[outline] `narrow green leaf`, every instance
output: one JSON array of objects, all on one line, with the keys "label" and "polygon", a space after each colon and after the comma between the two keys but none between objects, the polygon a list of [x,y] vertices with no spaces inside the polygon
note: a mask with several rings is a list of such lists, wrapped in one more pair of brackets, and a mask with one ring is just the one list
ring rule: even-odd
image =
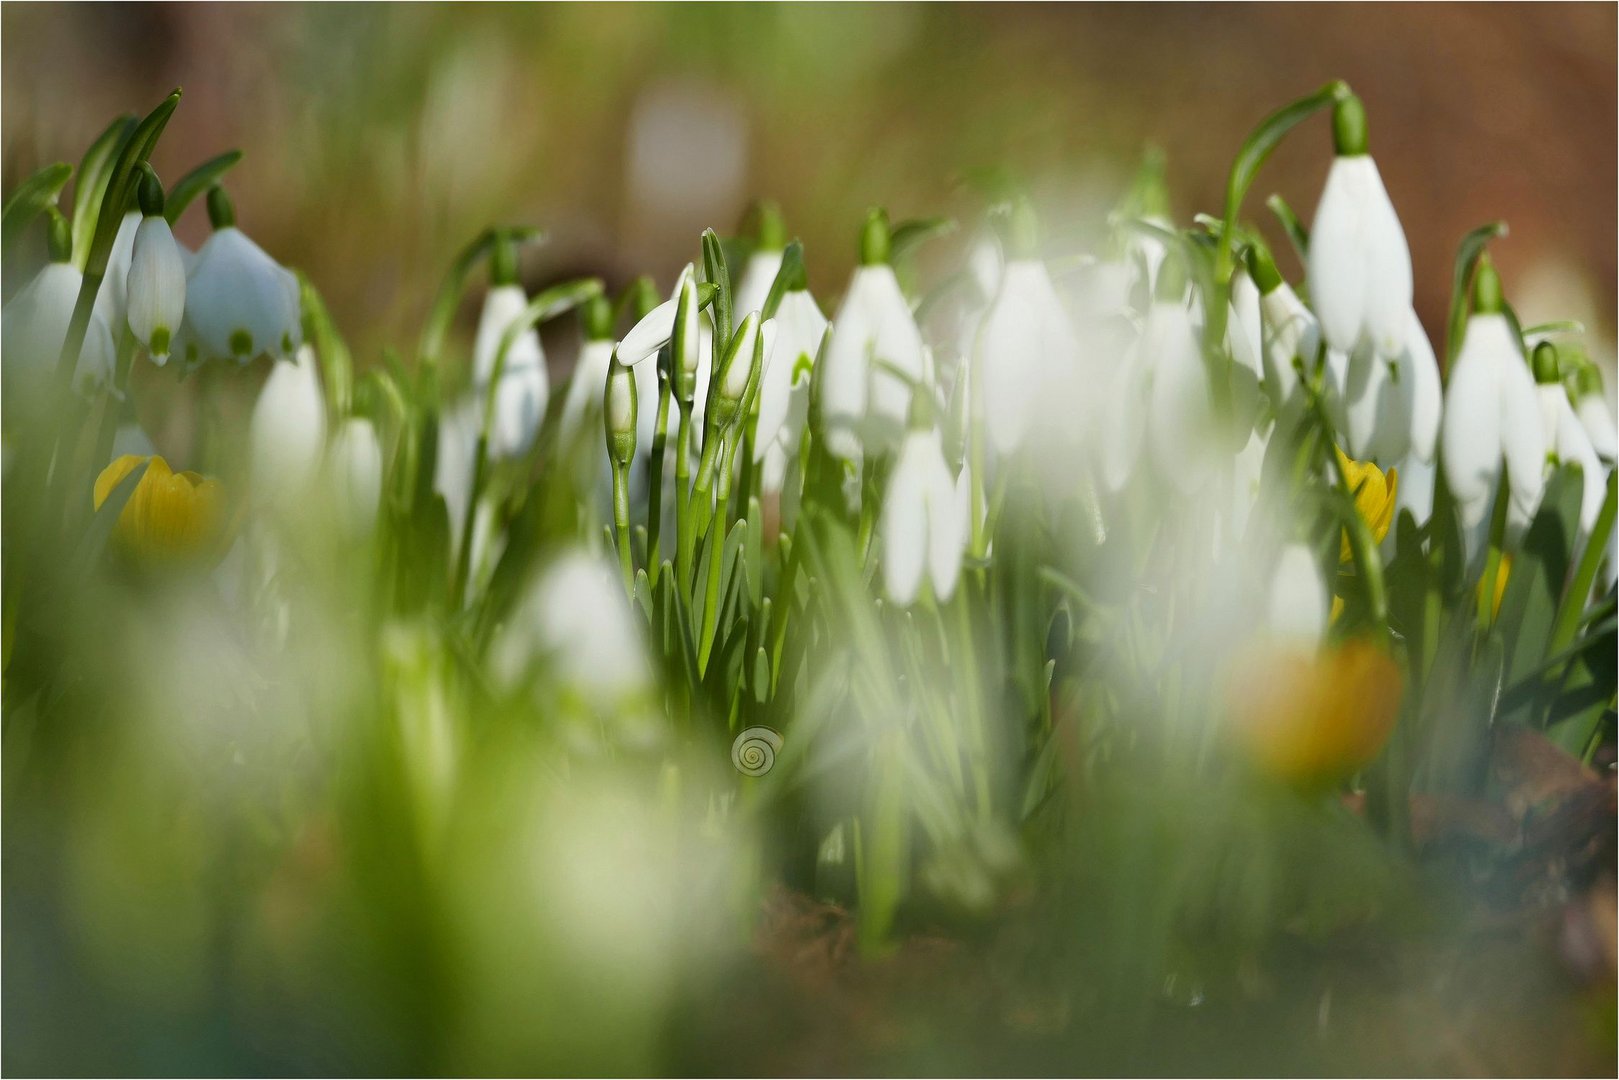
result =
[{"label": "narrow green leaf", "polygon": [[98,223],[98,218],[113,171],[113,165],[139,126],[139,119],[132,114],[126,114],[115,119],[88,148],[79,165],[73,199],[71,217],[73,243],[72,258],[74,265],[82,269],[86,265]]},{"label": "narrow green leaf", "polygon": [[164,209],[164,217],[171,225],[178,221],[183,212],[195,198],[208,190],[227,172],[242,159],[242,150],[233,149],[220,154],[197,166],[172,185],[166,197]]},{"label": "narrow green leaf", "polygon": [[57,163],[39,170],[22,183],[7,200],[0,215],[0,249],[9,252],[27,227],[47,207],[54,204],[61,190],[72,173],[72,167],[66,163]]}]

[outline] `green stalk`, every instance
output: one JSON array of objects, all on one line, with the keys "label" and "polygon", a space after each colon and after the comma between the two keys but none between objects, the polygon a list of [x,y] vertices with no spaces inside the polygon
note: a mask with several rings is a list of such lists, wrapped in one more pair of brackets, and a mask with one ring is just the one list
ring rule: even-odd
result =
[{"label": "green stalk", "polygon": [[1579,627],[1598,567],[1605,553],[1608,538],[1614,527],[1619,496],[1616,492],[1616,473],[1609,472],[1606,498],[1590,534],[1568,591],[1559,610],[1547,650],[1548,654],[1555,655],[1566,649],[1572,644]]},{"label": "green stalk", "polygon": [[680,586],[687,587],[692,580],[693,570],[692,563],[695,541],[691,522],[690,455],[690,442],[692,426],[690,401],[679,401],[680,416],[677,437],[676,482],[677,572]]},{"label": "green stalk", "polygon": [[1494,620],[1494,600],[1503,557],[1504,535],[1510,494],[1506,467],[1498,484],[1489,537],[1487,560],[1476,596],[1476,625],[1480,639],[1487,635]]},{"label": "green stalk", "polygon": [[649,489],[647,517],[647,553],[649,584],[656,587],[661,567],[660,548],[661,544],[662,494],[670,396],[669,380],[663,377],[660,368],[658,409],[653,441],[649,459]]},{"label": "green stalk", "polygon": [[969,609],[969,597],[974,586],[972,577],[963,576],[955,603],[969,726],[974,751],[973,780],[980,818],[988,821],[992,810],[990,780],[988,770],[990,755],[978,658]]},{"label": "green stalk", "polygon": [[634,569],[630,543],[630,511],[628,469],[614,461],[612,465],[613,496],[617,546],[621,570],[627,594],[634,599]]}]

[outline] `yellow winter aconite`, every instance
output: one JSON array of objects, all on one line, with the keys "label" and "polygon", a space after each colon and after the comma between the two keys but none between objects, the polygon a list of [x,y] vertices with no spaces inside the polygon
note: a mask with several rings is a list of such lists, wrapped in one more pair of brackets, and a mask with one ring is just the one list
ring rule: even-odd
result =
[{"label": "yellow winter aconite", "polygon": [[1260,769],[1279,779],[1304,786],[1334,784],[1374,761],[1394,728],[1403,694],[1404,682],[1399,666],[1386,650],[1371,641],[1354,639],[1320,652],[1300,649],[1262,648],[1243,657],[1233,673],[1228,700],[1241,742]]},{"label": "yellow winter aconite", "polygon": [[144,462],[148,464],[115,525],[114,537],[121,550],[145,565],[170,565],[183,562],[211,560],[221,554],[225,520],[224,493],[219,482],[192,471],[175,473],[162,456],[122,455],[102,471],[94,486],[94,506],[98,510],[119,484]]},{"label": "yellow winter aconite", "polygon": [[[1386,474],[1371,462],[1359,462],[1348,457],[1342,450],[1334,447],[1354,499],[1356,511],[1367,524],[1376,542],[1381,543],[1392,524],[1395,515],[1398,480],[1398,469],[1390,468]],[[1346,529],[1341,537],[1340,561],[1345,564],[1352,560],[1351,543]]]}]

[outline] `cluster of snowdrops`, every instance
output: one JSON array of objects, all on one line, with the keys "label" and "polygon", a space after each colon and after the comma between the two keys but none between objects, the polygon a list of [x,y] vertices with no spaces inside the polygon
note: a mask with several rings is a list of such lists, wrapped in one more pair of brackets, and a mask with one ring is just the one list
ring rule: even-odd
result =
[{"label": "cluster of snowdrops", "polygon": [[[595,278],[525,290],[520,258],[534,231],[494,226],[464,249],[434,301],[414,359],[357,366],[311,283],[283,267],[239,227],[221,180],[238,155],[221,155],[165,191],[147,160],[177,101],[111,127],[79,167],[70,213],[55,204],[72,170],[43,170],[6,204],[7,242],[40,227],[47,261],[3,308],[9,483],[36,484],[74,530],[103,542],[96,555],[151,583],[214,576],[236,604],[287,606],[276,586],[301,519],[317,512],[346,565],[366,566],[379,651],[398,649],[398,627],[429,619],[452,662],[476,669],[476,694],[523,704],[571,755],[652,757],[682,746],[723,762],[716,813],[806,815],[818,881],[833,892],[847,862],[865,941],[882,941],[907,897],[930,890],[981,909],[1018,862],[1019,833],[1110,740],[1195,771],[1241,769],[1311,796],[1355,787],[1385,798],[1373,818],[1397,833],[1411,791],[1454,783],[1467,747],[1507,720],[1542,727],[1575,755],[1592,750],[1614,689],[1581,653],[1612,626],[1615,423],[1576,325],[1520,326],[1485,248],[1504,229],[1486,226],[1463,242],[1441,348],[1413,312],[1413,264],[1356,96],[1336,83],[1269,117],[1241,149],[1223,215],[1176,226],[1156,166],[1146,166],[1089,253],[1052,250],[1028,197],[998,191],[953,274],[937,266],[953,223],[869,215],[858,233],[859,265],[841,288],[811,288],[802,251],[774,206],[759,207],[741,238],[703,233],[700,256],[663,289],[642,278],[614,296]],[[245,437],[206,425],[185,462],[159,457],[132,418],[130,368],[150,362],[201,380],[270,356]],[[1265,155],[1300,123],[1330,113],[1333,164],[1308,229],[1279,198],[1271,205],[1305,275],[1292,283],[1242,207]],[[564,386],[555,387],[540,324],[573,317],[580,341]],[[195,253],[176,241],[170,225],[200,198],[212,231]],[[468,359],[452,347],[457,309],[487,275]]]}]

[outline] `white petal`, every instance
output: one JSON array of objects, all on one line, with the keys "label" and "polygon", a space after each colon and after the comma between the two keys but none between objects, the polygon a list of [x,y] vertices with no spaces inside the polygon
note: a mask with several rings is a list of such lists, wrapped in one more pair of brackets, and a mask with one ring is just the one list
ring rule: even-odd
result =
[{"label": "white petal", "polygon": [[1027,433],[1036,396],[1041,392],[1038,376],[1041,346],[1037,312],[1029,297],[1017,288],[1016,263],[1009,267],[999,294],[985,317],[981,340],[982,383],[986,426],[996,453],[1007,455],[1015,451]]},{"label": "white petal", "polygon": [[733,304],[734,320],[739,323],[748,314],[755,311],[762,312],[775,279],[781,268],[784,253],[780,250],[757,250],[747,260],[741,280],[737,287]]},{"label": "white petal", "polygon": [[1502,451],[1506,463],[1513,504],[1520,513],[1531,517],[1538,506],[1544,487],[1549,435],[1542,420],[1533,376],[1513,342],[1500,357],[1502,368],[1500,399]]},{"label": "white petal", "polygon": [[1368,290],[1364,206],[1368,184],[1367,170],[1375,174],[1375,167],[1368,156],[1334,158],[1315,216],[1308,256],[1308,278],[1313,305],[1326,341],[1335,349],[1348,355],[1360,341],[1366,311]]},{"label": "white petal", "polygon": [[678,300],[678,296],[658,305],[632,327],[619,344],[618,351],[620,362],[630,366],[635,366],[656,353],[672,337]]},{"label": "white petal", "polygon": [[1410,450],[1416,457],[1431,463],[1434,459],[1442,414],[1443,392],[1437,360],[1427,336],[1414,311],[1409,311],[1404,345],[1396,356],[1397,376],[1406,399],[1410,420]]},{"label": "white petal", "polygon": [[[506,331],[526,308],[528,300],[522,286],[515,284],[491,286],[485,297],[478,324],[473,351],[473,384],[486,387],[493,371],[500,343]],[[506,363],[509,370],[513,365],[513,359],[520,346],[515,341],[509,352]]]},{"label": "white petal", "polygon": [[1111,405],[1101,414],[1101,473],[1104,486],[1113,494],[1122,491],[1134,474],[1145,439],[1151,380],[1151,373],[1138,345],[1123,356],[1111,375],[1105,397]]},{"label": "white petal", "polygon": [[1413,446],[1413,451],[1397,468],[1396,516],[1409,510],[1418,526],[1425,525],[1432,515],[1435,480],[1438,465],[1431,459],[1424,459],[1417,455]]},{"label": "white petal", "polygon": [[300,349],[295,360],[276,361],[256,403],[250,424],[251,472],[254,489],[272,498],[296,498],[307,491],[320,462],[325,440],[325,406],[313,349],[306,347]]},{"label": "white petal", "polygon": [[1258,288],[1246,272],[1238,272],[1231,281],[1231,310],[1227,328],[1227,342],[1234,359],[1248,369],[1259,379],[1265,378],[1261,337],[1261,308]]},{"label": "white petal", "polygon": [[49,263],[14,295],[0,316],[0,357],[3,361],[8,389],[18,381],[34,390],[43,389],[56,369],[78,293],[82,285],[82,274],[68,262]]},{"label": "white petal", "polygon": [[928,466],[929,477],[927,497],[928,569],[936,598],[941,602],[949,600],[957,583],[967,539],[955,482],[943,458],[938,434],[935,430],[930,447]]},{"label": "white petal", "polygon": [[1602,394],[1594,393],[1583,396],[1576,406],[1576,413],[1596,453],[1605,460],[1613,462],[1618,452],[1615,421]]},{"label": "white petal", "polygon": [[1187,494],[1201,486],[1210,468],[1214,428],[1208,376],[1188,311],[1178,303],[1158,302],[1152,307],[1142,342],[1142,354],[1153,366],[1151,396],[1149,408],[1148,440],[1159,475]]},{"label": "white petal", "polygon": [[142,220],[136,233],[127,285],[129,326],[136,339],[150,348],[155,331],[167,331],[170,344],[160,349],[150,349],[154,362],[163,364],[184,317],[186,289],[186,272],[178,245],[166,220],[160,214]]},{"label": "white petal", "polygon": [[913,432],[908,434],[896,461],[881,508],[882,560],[885,588],[890,598],[901,607],[915,601],[923,576],[928,549],[928,487],[931,475],[928,466],[929,437],[927,433]]},{"label": "white petal", "polygon": [[1299,544],[1290,544],[1281,551],[1277,559],[1268,597],[1268,625],[1271,632],[1285,639],[1312,646],[1319,643],[1327,622],[1328,613],[1326,587],[1317,559],[1308,548]]},{"label": "white petal", "polygon": [[891,267],[884,265],[859,268],[857,275],[866,275],[865,300],[870,305],[875,332],[870,344],[872,361],[870,395],[868,399],[866,422],[867,439],[885,450],[897,445],[907,425],[914,385],[926,381],[927,369],[920,332]]},{"label": "white petal", "polygon": [[1304,404],[1304,397],[1294,359],[1302,359],[1307,371],[1314,370],[1321,344],[1320,329],[1314,316],[1285,282],[1262,298],[1261,305],[1265,325],[1266,343],[1264,354],[1267,392],[1279,416],[1289,421],[1297,417]]},{"label": "white petal", "polygon": [[294,296],[288,292],[286,271],[236,227],[215,230],[200,251],[187,279],[187,319],[202,349],[212,357],[248,360],[265,353],[280,354],[298,329],[299,315]]},{"label": "white petal", "polygon": [[[559,439],[565,447],[580,436],[580,429],[588,418],[599,415],[609,367],[614,349],[613,342],[604,340],[592,340],[584,343],[572,374],[559,418]],[[650,400],[652,411],[656,408],[656,390],[651,398],[641,397],[642,402]],[[640,373],[636,372],[637,390],[640,390]]]},{"label": "white petal", "polygon": [[490,430],[489,452],[493,460],[499,460],[522,455],[533,445],[548,403],[549,384],[545,366],[541,364],[524,364],[503,373],[495,391],[494,414]]},{"label": "white petal", "polygon": [[1473,528],[1488,514],[1500,476],[1502,449],[1501,367],[1498,349],[1513,347],[1503,318],[1496,316],[1475,316],[1469,320],[1464,340],[1446,386],[1441,434],[1441,459],[1448,488],[1457,502],[1465,525]]},{"label": "white petal", "polygon": [[[1562,386],[1556,385],[1538,387],[1543,399],[1543,416],[1549,411],[1551,415],[1544,428],[1552,437],[1554,452],[1561,463],[1581,466],[1583,490],[1580,514],[1581,536],[1588,535],[1600,512],[1606,493],[1607,468],[1603,465],[1573,409]],[[1555,400],[1550,403],[1544,402],[1547,395]]]},{"label": "white petal", "polygon": [[767,357],[761,380],[755,447],[756,461],[761,458],[765,448],[775,440],[788,415],[794,381],[794,373],[801,363],[813,364],[828,323],[808,291],[796,290],[783,295],[776,317],[777,336]]},{"label": "white petal", "polygon": [[1366,259],[1364,331],[1382,356],[1393,356],[1403,346],[1407,336],[1413,299],[1413,278],[1411,258],[1405,234],[1374,162],[1366,155],[1362,213]]},{"label": "white petal", "polygon": [[381,449],[375,429],[368,419],[352,417],[343,422],[333,437],[328,452],[327,469],[339,519],[350,533],[356,535],[368,532],[375,522],[380,502],[383,466]]}]

